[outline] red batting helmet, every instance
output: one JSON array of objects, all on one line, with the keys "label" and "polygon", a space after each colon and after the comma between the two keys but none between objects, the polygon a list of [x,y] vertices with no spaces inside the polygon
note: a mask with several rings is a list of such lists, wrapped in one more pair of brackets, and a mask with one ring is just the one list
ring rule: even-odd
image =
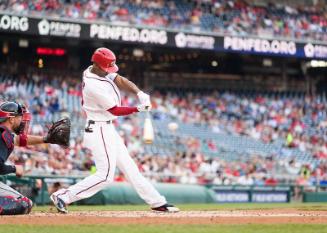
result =
[{"label": "red batting helmet", "polygon": [[114,53],[110,50],[106,48],[100,48],[96,49],[92,56],[92,57],[91,61],[95,63],[104,71],[108,73],[114,73],[118,71],[118,67],[116,64],[116,57]]}]

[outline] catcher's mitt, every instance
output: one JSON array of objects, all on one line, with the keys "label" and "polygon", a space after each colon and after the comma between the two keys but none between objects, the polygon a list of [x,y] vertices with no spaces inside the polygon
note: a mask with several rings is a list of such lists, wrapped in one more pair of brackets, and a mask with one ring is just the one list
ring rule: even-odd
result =
[{"label": "catcher's mitt", "polygon": [[69,118],[64,118],[54,123],[53,123],[44,139],[44,142],[47,143],[56,144],[60,145],[64,147],[69,147],[71,123]]}]

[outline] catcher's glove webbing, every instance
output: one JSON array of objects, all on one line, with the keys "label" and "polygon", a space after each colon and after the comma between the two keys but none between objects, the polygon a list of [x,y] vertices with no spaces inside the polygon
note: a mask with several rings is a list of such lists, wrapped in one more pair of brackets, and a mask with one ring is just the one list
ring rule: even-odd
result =
[{"label": "catcher's glove webbing", "polygon": [[69,118],[64,118],[60,120],[54,123],[53,123],[44,139],[44,141],[45,143],[56,144],[60,145],[64,147],[69,147],[71,122]]}]

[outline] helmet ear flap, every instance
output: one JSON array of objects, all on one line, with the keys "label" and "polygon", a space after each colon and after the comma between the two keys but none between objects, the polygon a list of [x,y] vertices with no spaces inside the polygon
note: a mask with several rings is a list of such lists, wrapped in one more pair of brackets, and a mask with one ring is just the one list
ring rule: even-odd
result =
[{"label": "helmet ear flap", "polygon": [[17,115],[21,115],[22,117],[23,113],[23,105],[16,103],[17,105]]}]

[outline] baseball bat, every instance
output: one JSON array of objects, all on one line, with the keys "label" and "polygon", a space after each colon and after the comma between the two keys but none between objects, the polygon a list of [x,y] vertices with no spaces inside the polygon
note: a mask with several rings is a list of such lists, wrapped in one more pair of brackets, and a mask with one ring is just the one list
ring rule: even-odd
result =
[{"label": "baseball bat", "polygon": [[154,132],[152,123],[151,118],[151,116],[149,112],[147,112],[144,124],[143,135],[143,139],[146,144],[152,144],[154,139]]}]

